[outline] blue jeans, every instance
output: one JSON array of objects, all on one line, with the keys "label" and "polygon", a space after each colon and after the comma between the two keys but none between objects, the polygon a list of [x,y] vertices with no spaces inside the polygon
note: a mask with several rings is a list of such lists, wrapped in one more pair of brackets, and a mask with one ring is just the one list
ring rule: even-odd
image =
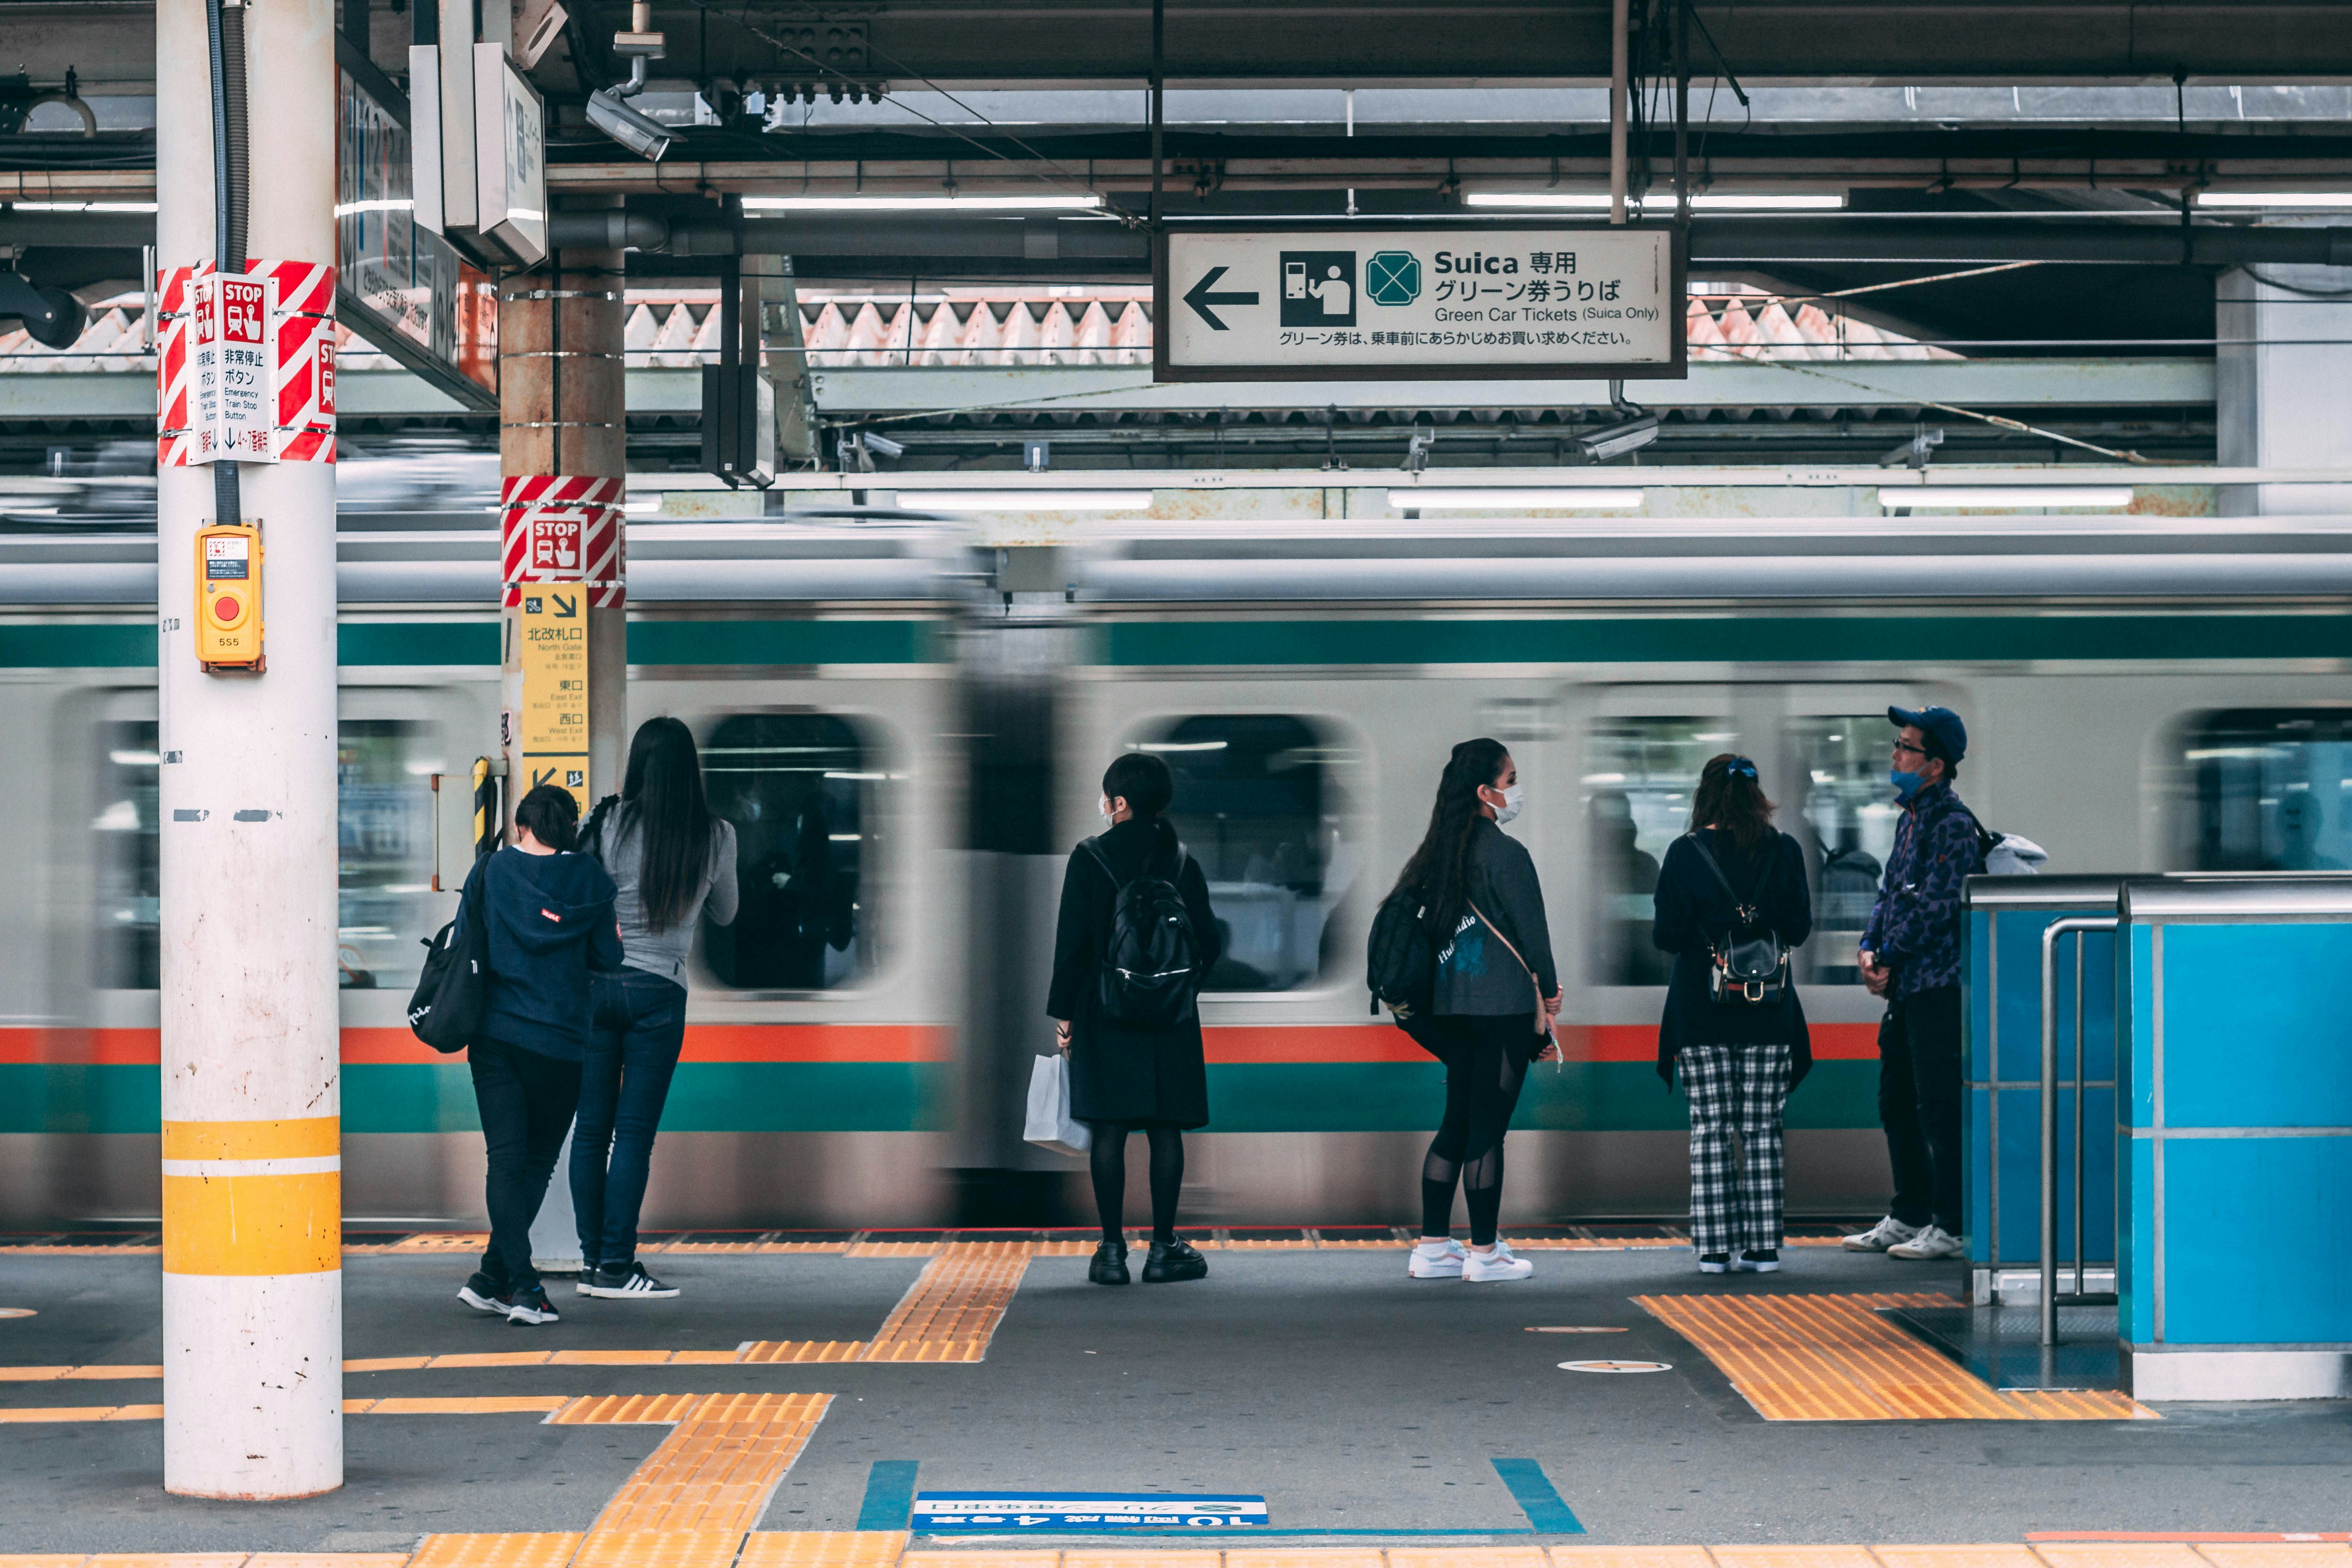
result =
[{"label": "blue jeans", "polygon": [[638,1217],[648,1177],[651,1149],[684,1040],[686,988],[659,975],[634,970],[592,978],[593,1035],[583,1061],[570,1170],[571,1187],[584,1262],[591,1268],[624,1268],[635,1260]]}]

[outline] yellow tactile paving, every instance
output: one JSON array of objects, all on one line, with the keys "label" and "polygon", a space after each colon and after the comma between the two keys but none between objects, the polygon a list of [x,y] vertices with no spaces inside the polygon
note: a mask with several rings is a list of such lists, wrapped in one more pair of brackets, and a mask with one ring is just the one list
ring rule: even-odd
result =
[{"label": "yellow tactile paving", "polygon": [[54,1554],[15,1554],[0,1553],[0,1568],[76,1568],[87,1561],[87,1553]]},{"label": "yellow tactile paving", "polygon": [[2053,1568],[2205,1568],[2205,1560],[2200,1557],[2197,1548],[2184,1542],[2037,1542],[2033,1550]]},{"label": "yellow tactile paving", "polygon": [[846,1247],[844,1256],[854,1258],[887,1258],[934,1257],[946,1248],[947,1244],[933,1242],[864,1241]]},{"label": "yellow tactile paving", "polygon": [[1728,1545],[1711,1548],[1717,1568],[1876,1568],[1867,1548],[1854,1545],[1821,1545],[1777,1544],[1769,1545]]},{"label": "yellow tactile paving", "polygon": [[583,1538],[578,1531],[505,1534],[438,1534],[426,1536],[409,1563],[409,1568],[566,1568]]},{"label": "yellow tactile paving", "polygon": [[1995,1392],[1952,1362],[1881,1317],[1874,1308],[1943,1303],[1946,1297],[1897,1295],[1712,1295],[1635,1298],[1636,1302],[1686,1338],[1714,1363],[1759,1412],[1769,1420],[2012,1419],[2122,1419],[2152,1417],[2152,1413],[2120,1394],[2005,1394]]},{"label": "yellow tactile paving", "polygon": [[1051,1551],[974,1550],[944,1552],[908,1552],[900,1559],[901,1568],[1055,1568],[1059,1553]]},{"label": "yellow tactile paving", "polygon": [[852,1362],[863,1359],[868,1347],[867,1342],[755,1342],[731,1358],[749,1363]]},{"label": "yellow tactile paving", "polygon": [[570,1403],[572,1396],[554,1394],[445,1397],[393,1397],[345,1401],[345,1415],[492,1415],[558,1412]]},{"label": "yellow tactile paving", "polygon": [[591,1531],[573,1559],[570,1568],[730,1568],[745,1534],[740,1528],[698,1531]]},{"label": "yellow tactile paving", "polygon": [[893,1568],[910,1538],[907,1531],[779,1531],[751,1533],[738,1560],[738,1568]]},{"label": "yellow tactile paving", "polygon": [[408,1553],[278,1552],[274,1553],[257,1553],[246,1559],[244,1568],[404,1568],[410,1559]]},{"label": "yellow tactile paving", "polygon": [[46,1424],[52,1423],[121,1420],[162,1419],[163,1405],[143,1405],[35,1407],[0,1409],[0,1423]]},{"label": "yellow tactile paving", "polygon": [[2200,1542],[2194,1547],[2198,1553],[2221,1568],[2346,1568],[2352,1563],[2352,1543],[2309,1542]]},{"label": "yellow tactile paving", "polygon": [[1155,1550],[1123,1550],[1065,1551],[1061,1568],[1219,1568],[1219,1552],[1179,1549]]},{"label": "yellow tactile paving", "polygon": [[392,1371],[425,1369],[435,1359],[428,1356],[347,1359],[343,1365],[346,1373],[375,1373]]},{"label": "yellow tactile paving", "polygon": [[2043,1568],[2028,1547],[2012,1543],[1915,1545],[1889,1544],[1873,1548],[1873,1553],[1885,1568]]},{"label": "yellow tactile paving", "polygon": [[468,1233],[446,1232],[411,1235],[381,1249],[392,1253],[480,1253],[487,1248],[489,1238],[488,1233]]},{"label": "yellow tactile paving", "polygon": [[804,1447],[831,1401],[830,1394],[710,1394],[635,1472],[599,1517],[593,1533],[733,1531],[740,1536],[757,1521],[773,1490]]},{"label": "yellow tactile paving", "polygon": [[438,1355],[432,1357],[428,1364],[436,1368],[488,1368],[530,1366],[549,1364],[555,1352],[543,1350],[536,1352],[476,1352]]},{"label": "yellow tactile paving", "polygon": [[1386,1553],[1389,1568],[1550,1568],[1541,1547],[1534,1545],[1520,1546],[1390,1549]]},{"label": "yellow tactile paving", "polygon": [[647,1424],[671,1425],[690,1417],[711,1395],[701,1394],[647,1394],[593,1396],[573,1401],[551,1418],[551,1425]]},{"label": "yellow tactile paving", "polygon": [[1031,1243],[977,1243],[957,1245],[931,1260],[887,1319],[861,1359],[871,1362],[908,1361],[979,1362],[1017,1289],[1032,1257]]},{"label": "yellow tactile paving", "polygon": [[163,1373],[161,1365],[117,1365],[60,1366],[33,1366],[0,1368],[0,1382],[31,1382],[73,1380],[160,1379]]},{"label": "yellow tactile paving", "polygon": [[1578,1545],[1549,1548],[1554,1568],[1710,1568],[1711,1560],[1703,1547],[1673,1545],[1642,1546]]},{"label": "yellow tactile paving", "polygon": [[1381,1568],[1381,1552],[1377,1548],[1367,1548],[1227,1550],[1224,1553],[1225,1568]]},{"label": "yellow tactile paving", "polygon": [[94,1554],[82,1560],[88,1568],[236,1568],[245,1562],[248,1554],[244,1552],[226,1553],[125,1553]]}]

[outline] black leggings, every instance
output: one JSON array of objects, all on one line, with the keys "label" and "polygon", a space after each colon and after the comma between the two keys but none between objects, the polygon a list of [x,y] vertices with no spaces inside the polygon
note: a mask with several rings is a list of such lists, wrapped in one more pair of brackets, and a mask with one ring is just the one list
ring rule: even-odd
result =
[{"label": "black leggings", "polygon": [[1532,1014],[1507,1016],[1451,1016],[1435,1018],[1444,1048],[1446,1095],[1442,1123],[1428,1150],[1423,1173],[1423,1236],[1438,1238],[1449,1235],[1455,1186],[1459,1183],[1470,1218],[1472,1245],[1485,1247],[1496,1240],[1504,1173],[1504,1140],[1522,1088],[1527,1068],[1539,1045]]},{"label": "black leggings", "polygon": [[1165,1123],[1097,1121],[1089,1123],[1092,1134],[1090,1166],[1104,1241],[1117,1243],[1124,1242],[1123,1220],[1126,1177],[1125,1152],[1129,1132],[1139,1128],[1148,1136],[1150,1150],[1149,1175],[1153,1219],[1152,1240],[1164,1243],[1174,1240],[1174,1226],[1184,1166],[1184,1157],[1181,1129]]}]

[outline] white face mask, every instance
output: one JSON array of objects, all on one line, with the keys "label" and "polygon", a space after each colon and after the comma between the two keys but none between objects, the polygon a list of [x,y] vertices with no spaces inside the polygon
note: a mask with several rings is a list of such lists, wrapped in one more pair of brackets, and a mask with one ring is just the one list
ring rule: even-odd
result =
[{"label": "white face mask", "polygon": [[1512,821],[1521,812],[1524,797],[1524,786],[1517,783],[1502,791],[1503,804],[1496,809],[1495,820],[1498,826]]},{"label": "white face mask", "polygon": [[1107,828],[1115,825],[1112,805],[1108,797],[1103,797],[1098,802],[1098,812]]}]

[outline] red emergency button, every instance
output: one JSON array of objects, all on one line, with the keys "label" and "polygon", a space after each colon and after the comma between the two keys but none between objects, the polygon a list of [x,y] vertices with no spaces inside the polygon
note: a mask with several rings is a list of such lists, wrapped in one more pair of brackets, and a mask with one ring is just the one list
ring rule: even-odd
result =
[{"label": "red emergency button", "polygon": [[213,606],[213,612],[216,620],[224,624],[235,622],[242,611],[241,602],[234,596],[223,595],[215,600]]}]

